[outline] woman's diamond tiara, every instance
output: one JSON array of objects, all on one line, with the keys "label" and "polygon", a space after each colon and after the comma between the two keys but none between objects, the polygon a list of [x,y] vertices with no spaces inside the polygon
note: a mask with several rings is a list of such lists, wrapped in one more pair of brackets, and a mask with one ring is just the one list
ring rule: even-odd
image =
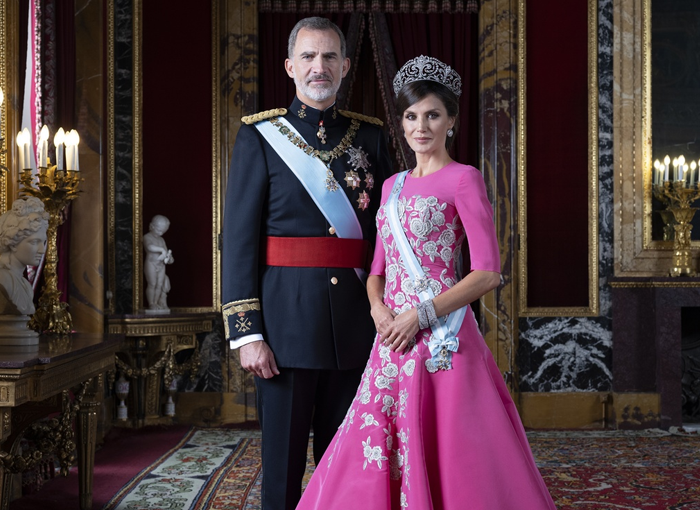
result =
[{"label": "woman's diamond tiara", "polygon": [[449,66],[435,58],[422,55],[406,62],[397,73],[393,81],[393,87],[394,91],[397,96],[403,86],[414,81],[427,80],[433,81],[448,87],[458,98],[461,94],[461,78],[457,72]]}]

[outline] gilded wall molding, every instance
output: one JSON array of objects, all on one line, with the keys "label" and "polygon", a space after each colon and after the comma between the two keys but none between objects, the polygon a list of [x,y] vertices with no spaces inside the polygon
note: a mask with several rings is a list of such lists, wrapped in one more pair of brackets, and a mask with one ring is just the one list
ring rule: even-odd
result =
[{"label": "gilded wall molding", "polygon": [[221,175],[226,172],[226,168],[222,166],[221,151],[221,138],[220,121],[221,113],[220,99],[221,95],[220,78],[220,0],[211,0],[211,25],[212,29],[211,50],[211,62],[212,66],[211,83],[211,99],[212,117],[211,121],[212,139],[211,151],[212,157],[212,172],[211,176],[212,194],[212,237],[211,241],[212,251],[212,307],[213,311],[219,311],[221,303],[220,277],[221,257],[221,247],[219,241],[219,235],[222,230],[222,213],[223,209],[221,195]]},{"label": "gilded wall molding", "polygon": [[5,140],[4,149],[8,152],[0,157],[0,164],[5,165],[9,170],[8,174],[0,172],[0,213],[5,212],[16,195],[16,182],[18,173],[14,166],[16,151],[13,133],[19,131],[20,120],[16,104],[20,80],[18,75],[19,51],[18,45],[19,29],[19,3],[13,0],[0,0],[0,86],[4,95],[4,100],[0,110],[0,129]]},{"label": "gilded wall molding", "polygon": [[107,191],[107,205],[108,209],[107,222],[107,253],[108,275],[108,289],[112,298],[106,300],[105,312],[110,315],[115,314],[115,303],[114,294],[116,286],[116,165],[115,110],[115,11],[115,6],[111,3],[106,5],[106,28],[107,32],[106,43],[106,70],[107,74],[106,87],[106,112],[107,116],[106,133],[106,147]]},{"label": "gilded wall molding", "polygon": [[[9,125],[7,113],[9,109],[7,106],[10,98],[8,83],[8,61],[9,45],[7,28],[8,24],[7,0],[0,0],[0,88],[4,95],[4,100],[2,105],[0,105],[0,134],[5,137],[5,143],[2,150],[7,151],[10,140],[9,133]],[[7,201],[6,197],[7,183],[7,176],[3,174],[0,178],[0,213],[7,210]],[[9,167],[7,154],[4,153],[0,155],[0,166]]]},{"label": "gilded wall molding", "polygon": [[[652,166],[651,69],[651,0],[614,0],[614,45],[616,58],[613,65],[614,93],[613,99],[615,121],[613,133],[615,170],[614,200],[615,214],[614,273],[618,276],[655,276],[666,275],[672,263],[673,252],[672,241],[653,241],[651,237],[651,171]],[[692,241],[693,260],[696,267],[700,258],[700,242]]]},{"label": "gilded wall molding", "polygon": [[142,0],[133,0],[133,147],[133,171],[132,175],[133,189],[133,296],[132,301],[134,310],[139,310],[143,308],[142,298],[143,274],[142,262],[143,258],[141,239],[143,235],[142,220],[142,189],[143,185],[142,164],[142,111],[143,101],[142,78]]},{"label": "gilded wall molding", "polygon": [[588,246],[588,307],[529,307],[527,301],[528,289],[527,208],[527,182],[526,147],[527,90],[526,86],[527,64],[526,35],[527,31],[526,12],[526,1],[522,0],[519,4],[518,17],[518,99],[517,126],[518,210],[519,221],[518,226],[520,235],[518,258],[518,272],[519,316],[524,317],[582,317],[599,315],[599,288],[598,183],[598,43],[598,5],[596,0],[588,0],[588,154],[588,195],[589,199],[588,220],[589,227]]}]

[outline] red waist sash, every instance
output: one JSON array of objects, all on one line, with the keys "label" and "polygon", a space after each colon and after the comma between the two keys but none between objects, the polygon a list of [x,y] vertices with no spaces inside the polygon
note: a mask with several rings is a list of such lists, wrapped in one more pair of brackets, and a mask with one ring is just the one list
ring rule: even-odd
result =
[{"label": "red waist sash", "polygon": [[331,237],[266,237],[265,242],[263,260],[269,266],[300,267],[366,268],[369,252],[369,242],[361,239],[351,239]]}]

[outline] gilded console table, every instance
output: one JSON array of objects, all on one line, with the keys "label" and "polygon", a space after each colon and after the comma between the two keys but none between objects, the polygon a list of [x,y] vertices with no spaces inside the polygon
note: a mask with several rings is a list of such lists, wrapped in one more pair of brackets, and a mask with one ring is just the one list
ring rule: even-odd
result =
[{"label": "gilded console table", "polygon": [[[137,428],[145,425],[168,424],[173,423],[173,416],[168,416],[163,409],[165,402],[164,394],[169,391],[173,392],[169,386],[174,376],[187,372],[194,376],[199,366],[199,357],[197,334],[212,331],[216,313],[173,313],[166,315],[153,315],[149,314],[112,316],[108,318],[108,329],[110,333],[121,334],[126,336],[117,356],[117,370],[131,381],[128,399],[128,418],[114,424]],[[190,349],[194,351],[188,362],[177,364],[175,360],[175,354]]]},{"label": "gilded console table", "polygon": [[[46,453],[54,453],[61,463],[62,474],[67,474],[67,470],[75,462],[74,453],[77,449],[79,480],[79,507],[83,510],[92,508],[92,484],[97,431],[98,411],[103,394],[104,373],[114,369],[114,356],[123,338],[115,335],[73,334],[60,337],[41,337],[38,346],[0,346],[0,469],[2,473],[2,489],[0,493],[0,509],[8,510],[13,474],[28,469]],[[21,437],[27,438],[32,446],[29,452],[17,452]],[[58,418],[38,421],[58,412]],[[77,436],[73,438],[73,423],[75,419]]]}]

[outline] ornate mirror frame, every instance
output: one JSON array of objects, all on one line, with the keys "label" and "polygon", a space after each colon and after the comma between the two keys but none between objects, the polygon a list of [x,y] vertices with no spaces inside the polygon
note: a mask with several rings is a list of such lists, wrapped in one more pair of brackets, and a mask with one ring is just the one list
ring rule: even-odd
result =
[{"label": "ornate mirror frame", "polygon": [[[651,216],[652,211],[651,174],[652,163],[651,74],[651,0],[615,0],[614,5],[614,42],[615,56],[613,73],[614,87],[613,105],[615,121],[613,131],[615,171],[614,199],[615,203],[614,248],[615,263],[614,270],[616,276],[665,276],[672,262],[673,250],[672,241],[652,241]],[[700,241],[693,241],[693,262],[697,266],[700,255]]]},{"label": "ornate mirror frame", "polygon": [[[221,230],[221,194],[223,173],[221,151],[219,56],[220,50],[220,0],[211,0],[212,22],[211,51],[211,125],[212,131],[211,150],[212,160],[211,177],[212,193],[211,208],[212,212],[211,223],[212,230],[211,247],[212,266],[211,285],[211,307],[180,308],[174,311],[191,313],[216,312],[220,310],[220,265],[219,234]],[[140,240],[143,235],[143,178],[142,109],[143,105],[142,76],[142,61],[143,21],[142,10],[143,0],[133,0],[133,26],[134,42],[133,59],[133,116],[134,120],[133,133],[133,288],[133,310],[144,309],[143,296],[143,249]],[[114,218],[114,180],[115,176],[114,155],[114,147],[110,146],[109,151],[110,199],[111,217]],[[112,118],[108,121],[112,129],[114,125],[114,109],[112,103],[108,109]],[[114,135],[110,132],[110,141],[114,144]],[[110,83],[114,83],[114,77],[110,76]],[[110,262],[114,262],[114,257],[110,256]]]},{"label": "ornate mirror frame", "polygon": [[589,198],[588,221],[589,226],[588,247],[588,307],[530,307],[527,302],[528,288],[527,197],[526,131],[527,99],[526,76],[527,63],[526,48],[526,0],[520,0],[518,8],[518,70],[518,95],[517,140],[518,204],[520,247],[518,254],[519,306],[519,317],[534,316],[538,317],[557,316],[599,316],[599,270],[598,257],[599,247],[598,224],[598,76],[597,67],[598,49],[597,38],[597,0],[588,0],[588,175],[588,194]]}]

